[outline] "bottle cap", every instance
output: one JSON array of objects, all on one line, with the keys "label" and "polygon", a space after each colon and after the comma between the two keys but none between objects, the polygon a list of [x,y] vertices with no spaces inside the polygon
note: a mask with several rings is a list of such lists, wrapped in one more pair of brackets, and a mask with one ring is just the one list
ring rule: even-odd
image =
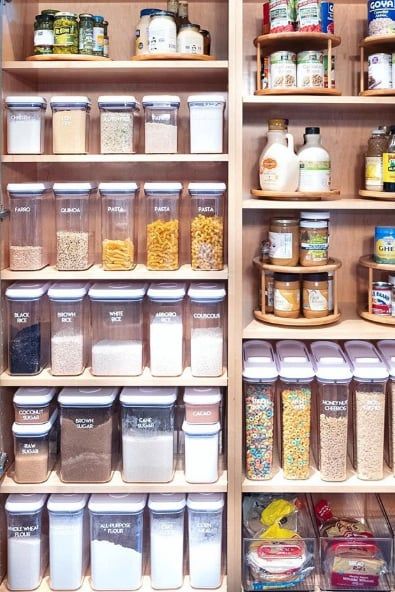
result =
[{"label": "bottle cap", "polygon": [[320,133],[320,128],[318,127],[306,127],[305,130],[305,135],[319,135]]}]

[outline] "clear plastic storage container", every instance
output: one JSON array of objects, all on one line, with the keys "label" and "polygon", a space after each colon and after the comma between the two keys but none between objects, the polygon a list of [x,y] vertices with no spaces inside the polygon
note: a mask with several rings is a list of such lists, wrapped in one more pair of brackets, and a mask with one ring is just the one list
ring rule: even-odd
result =
[{"label": "clear plastic storage container", "polygon": [[184,493],[168,494],[154,494],[149,495],[148,505],[150,512],[150,551],[151,585],[153,589],[176,589],[181,587],[184,582],[184,519],[186,499]]},{"label": "clear plastic storage container", "polygon": [[174,446],[175,434],[174,429],[175,403],[177,396],[177,388],[136,387],[123,389],[120,396],[122,411],[122,438],[123,480],[127,482],[168,482],[172,480],[174,472]]},{"label": "clear plastic storage container", "polygon": [[269,343],[259,340],[245,341],[243,347],[243,385],[244,405],[246,478],[257,481],[271,479],[273,472],[273,458],[275,419],[275,403],[276,383],[278,376],[278,372],[273,350]]},{"label": "clear plastic storage container", "polygon": [[5,99],[7,111],[7,150],[8,154],[44,154],[45,125],[45,113],[47,106],[47,102],[43,97],[35,96],[10,96]]},{"label": "clear plastic storage container", "polygon": [[101,199],[102,243],[101,249],[103,269],[115,271],[122,270],[131,270],[136,267],[137,257],[136,214],[136,195],[138,187],[133,181],[125,183],[100,183],[99,192]]},{"label": "clear plastic storage container", "polygon": [[89,284],[73,282],[57,282],[50,287],[48,294],[51,311],[51,374],[58,376],[72,376],[82,374],[87,364],[90,323],[88,302],[86,297],[88,290]]},{"label": "clear plastic storage container", "polygon": [[190,351],[192,375],[198,377],[217,377],[222,375],[224,363],[224,301],[227,294],[223,283],[197,282],[192,282],[188,291],[188,295],[190,302],[191,324]]},{"label": "clear plastic storage container", "polygon": [[218,423],[209,425],[193,424],[184,421],[182,428],[184,433],[185,443],[185,478],[188,483],[213,483],[217,481],[219,476],[219,440],[220,424]]},{"label": "clear plastic storage container", "polygon": [[89,561],[89,517],[87,506],[89,495],[78,494],[52,494],[48,501],[47,506],[49,517],[50,586],[51,590],[77,590],[81,586]]},{"label": "clear plastic storage container", "polygon": [[285,479],[307,479],[310,474],[310,440],[312,405],[312,383],[314,376],[314,370],[306,347],[301,341],[285,340],[277,343],[276,349],[280,381],[279,386],[280,412],[281,411],[279,423],[280,445],[283,473]]},{"label": "clear plastic storage container", "polygon": [[190,229],[191,251],[191,261],[192,269],[209,271],[216,270],[222,270],[224,267],[224,194],[227,186],[223,183],[189,183],[188,188],[191,198],[191,225]]},{"label": "clear plastic storage container", "polygon": [[2,582],[5,576],[7,569],[7,527],[5,509],[6,495],[0,493],[0,583]]},{"label": "clear plastic storage container", "polygon": [[143,302],[147,289],[147,285],[143,283],[102,282],[93,285],[88,292],[92,303],[92,374],[100,376],[137,376],[143,373],[144,361],[143,339],[144,335],[143,316]]},{"label": "clear plastic storage container", "polygon": [[57,391],[56,387],[20,387],[15,393],[13,399],[15,414],[15,422],[19,424],[32,425],[39,425],[47,423],[56,407],[56,400],[55,396]]},{"label": "clear plastic storage container", "polygon": [[149,270],[175,270],[179,268],[179,230],[180,222],[179,203],[182,187],[181,183],[145,183],[144,188],[147,206],[146,209],[146,234],[147,266]]},{"label": "clear plastic storage container", "polygon": [[[386,459],[389,466],[395,475],[395,340],[382,340],[377,343],[378,350],[386,364],[389,374],[389,380],[387,384],[387,418],[388,440],[386,448]],[[394,571],[394,579],[395,577],[395,569]]]},{"label": "clear plastic storage container", "polygon": [[9,204],[10,213],[9,249],[10,269],[14,271],[33,271],[41,269],[50,263],[50,233],[44,230],[47,220],[51,218],[52,203],[50,199],[49,185],[42,183],[12,183],[7,185],[7,189],[10,200]]},{"label": "clear plastic storage container", "polygon": [[378,480],[383,478],[384,458],[385,409],[386,403],[386,385],[389,374],[385,364],[374,346],[368,341],[347,341],[344,346],[351,363],[354,378],[353,383],[353,456],[353,462],[358,478],[366,480]]},{"label": "clear plastic storage container", "polygon": [[47,498],[46,494],[11,494],[8,498],[5,506],[7,517],[7,548],[8,554],[7,587],[11,590],[29,591],[38,588],[41,582],[48,564],[48,528],[47,511],[45,506]]},{"label": "clear plastic storage container", "polygon": [[191,153],[223,153],[224,119],[224,111],[226,100],[224,96],[207,94],[188,96],[188,104],[190,112],[190,149]]},{"label": "clear plastic storage container", "polygon": [[143,549],[143,516],[146,500],[146,494],[93,494],[89,502],[91,539],[91,585],[94,590],[109,590],[120,591],[137,589],[142,585]]},{"label": "clear plastic storage container", "polygon": [[179,96],[154,95],[156,96],[144,96],[142,102],[145,114],[145,153],[155,153],[164,154],[177,153],[178,149],[178,113],[180,105],[180,100]]},{"label": "clear plastic storage container", "polygon": [[98,101],[100,112],[100,130],[101,154],[130,154],[134,153],[136,144],[135,137],[136,129],[135,131],[134,119],[139,110],[138,104],[134,96],[99,96]]},{"label": "clear plastic storage container", "polygon": [[186,291],[185,283],[168,282],[152,283],[147,293],[150,301],[150,368],[153,376],[180,376],[184,369],[184,307],[183,303]]},{"label": "clear plastic storage container", "polygon": [[63,482],[90,483],[102,483],[107,482],[111,479],[113,466],[117,460],[118,424],[117,411],[115,403],[118,392],[116,388],[90,388],[63,388],[59,396],[61,434],[60,443],[60,477]]},{"label": "clear plastic storage container", "polygon": [[183,400],[185,405],[185,418],[188,423],[197,424],[213,424],[220,421],[220,406],[222,398],[221,392],[219,387],[189,387],[185,388]]},{"label": "clear plastic storage container", "polygon": [[8,370],[11,375],[38,375],[48,363],[49,353],[49,314],[46,294],[50,283],[40,282],[16,282],[7,288],[5,293],[8,304],[8,317],[9,321],[8,338]]},{"label": "clear plastic storage container", "polygon": [[94,202],[93,198],[96,188],[92,183],[54,183],[53,190],[55,195],[56,215],[56,239],[57,269],[63,271],[76,271],[88,269],[94,263]]},{"label": "clear plastic storage container", "polygon": [[90,99],[85,96],[59,96],[51,98],[50,102],[52,110],[53,154],[84,154],[88,153],[89,148],[89,117],[91,105]]}]

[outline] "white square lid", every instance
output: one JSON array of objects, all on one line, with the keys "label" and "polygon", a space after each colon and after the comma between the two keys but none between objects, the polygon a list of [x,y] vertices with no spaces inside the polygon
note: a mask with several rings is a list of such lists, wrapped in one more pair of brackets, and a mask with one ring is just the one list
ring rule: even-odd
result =
[{"label": "white square lid", "polygon": [[260,340],[250,340],[243,343],[243,377],[255,381],[265,381],[274,382],[278,377],[278,372],[275,355],[272,347],[270,343]]},{"label": "white square lid", "polygon": [[50,431],[54,425],[57,419],[58,415],[58,411],[56,409],[51,416],[50,420],[43,424],[19,424],[14,422],[12,426],[12,433],[16,436],[35,437],[46,436]]},{"label": "white square lid", "polygon": [[226,183],[217,182],[197,183],[193,182],[188,184],[188,190],[191,195],[199,195],[199,197],[206,197],[210,198],[213,195],[223,194],[226,190]]},{"label": "white square lid", "polygon": [[99,106],[104,105],[114,105],[127,106],[134,107],[138,105],[138,102],[134,96],[130,95],[103,95],[98,97],[98,102]]},{"label": "white square lid", "polygon": [[193,424],[183,421],[182,429],[186,434],[194,436],[194,435],[198,436],[202,436],[206,435],[207,436],[214,435],[218,434],[221,428],[220,423],[218,422],[214,424]]},{"label": "white square lid", "polygon": [[175,512],[183,510],[186,504],[186,498],[185,494],[181,493],[166,493],[162,494],[158,493],[153,493],[149,495],[148,506],[150,510],[158,512]]},{"label": "white square lid", "polygon": [[339,345],[331,341],[317,341],[312,343],[310,347],[311,349],[312,359],[317,379],[326,382],[349,382],[352,378],[352,372],[349,361],[346,357]]},{"label": "white square lid", "polygon": [[221,301],[225,299],[226,295],[225,283],[220,282],[210,282],[206,281],[204,282],[193,282],[191,283],[188,291],[188,295],[191,300],[202,301]]},{"label": "white square lid", "polygon": [[224,493],[189,493],[187,499],[187,506],[190,510],[201,511],[206,511],[208,512],[221,510],[224,506]]},{"label": "white square lid", "polygon": [[351,364],[353,371],[354,378],[369,382],[372,381],[384,381],[389,378],[389,373],[385,364],[376,348],[370,342],[359,340],[352,340],[344,343],[344,347]]},{"label": "white square lid", "polygon": [[80,301],[87,295],[89,287],[89,283],[85,282],[59,282],[53,283],[50,287],[48,291],[48,296],[50,300],[57,301]]},{"label": "white square lid", "polygon": [[74,513],[79,512],[85,508],[88,502],[89,494],[75,493],[66,493],[62,494],[51,494],[48,500],[47,505],[48,511],[54,513]]},{"label": "white square lid", "polygon": [[388,370],[390,374],[391,378],[395,378],[395,340],[381,340],[376,344],[379,351],[386,364]]},{"label": "white square lid", "polygon": [[36,300],[40,299],[43,295],[47,293],[50,283],[48,282],[20,281],[12,284],[7,288],[5,293],[7,298],[10,300],[16,300],[25,301]]},{"label": "white square lid", "polygon": [[178,282],[156,282],[150,284],[147,294],[151,300],[166,301],[176,301],[181,300],[185,297],[186,291],[186,283]]},{"label": "white square lid", "polygon": [[129,301],[142,300],[146,294],[148,286],[148,284],[143,282],[102,282],[96,283],[89,289],[89,296],[92,300],[115,301]]},{"label": "white square lid", "polygon": [[121,392],[120,399],[121,404],[125,406],[169,406],[175,402],[177,398],[178,391],[177,387],[124,387]]},{"label": "white square lid", "polygon": [[219,387],[186,387],[184,393],[183,399],[185,403],[200,405],[215,404],[220,402],[222,398],[221,392]]},{"label": "white square lid", "polygon": [[179,182],[149,182],[144,184],[144,191],[148,194],[152,193],[156,193],[175,194],[174,197],[178,197],[182,189],[182,184]]},{"label": "white square lid", "polygon": [[9,183],[7,186],[7,190],[11,198],[18,197],[21,195],[31,195],[32,197],[37,195],[41,195],[47,192],[51,189],[51,184],[47,183]]},{"label": "white square lid", "polygon": [[178,107],[181,101],[179,96],[171,95],[144,95],[142,101],[143,107],[149,106],[153,106],[164,107],[169,106],[174,107]]},{"label": "white square lid", "polygon": [[309,354],[307,349],[303,342],[294,340],[283,340],[276,343],[277,364],[279,369],[279,374],[280,378],[290,381],[303,382],[309,382],[313,379],[315,374]]},{"label": "white square lid", "polygon": [[198,94],[196,95],[192,95],[188,97],[188,104],[201,103],[226,103],[226,97],[222,95],[218,94]]},{"label": "white square lid", "polygon": [[13,397],[13,401],[16,405],[29,407],[44,406],[48,405],[56,395],[57,389],[56,387],[19,387]]},{"label": "white square lid", "polygon": [[94,191],[97,187],[96,183],[86,182],[75,182],[71,183],[65,182],[67,183],[54,183],[53,188],[54,193],[56,198],[58,193],[60,195],[67,194],[76,195],[85,194]]},{"label": "white square lid", "polygon": [[118,387],[107,387],[103,388],[93,387],[67,387],[62,389],[58,397],[58,402],[61,406],[68,407],[87,407],[91,408],[98,407],[108,407],[113,404],[118,394]]},{"label": "white square lid", "polygon": [[50,102],[51,106],[54,105],[80,105],[91,106],[91,100],[86,96],[80,96],[60,95],[51,97]]},{"label": "white square lid", "polygon": [[98,187],[100,194],[104,195],[109,194],[116,194],[135,193],[138,189],[137,183],[133,182],[101,182]]},{"label": "white square lid", "polygon": [[6,510],[12,513],[18,513],[29,514],[33,512],[37,512],[43,508],[46,502],[47,498],[47,494],[27,493],[22,494],[10,494],[7,499],[5,506]]},{"label": "white square lid", "polygon": [[16,96],[9,96],[5,98],[5,103],[6,101],[7,106],[15,105],[16,106],[28,106],[35,107],[37,106],[42,107],[46,107],[47,103],[46,98],[39,96],[21,95]]},{"label": "white square lid", "polygon": [[131,514],[141,512],[144,508],[146,504],[147,496],[146,494],[118,494],[114,493],[112,494],[92,494],[88,506],[89,510],[94,513],[113,514]]}]

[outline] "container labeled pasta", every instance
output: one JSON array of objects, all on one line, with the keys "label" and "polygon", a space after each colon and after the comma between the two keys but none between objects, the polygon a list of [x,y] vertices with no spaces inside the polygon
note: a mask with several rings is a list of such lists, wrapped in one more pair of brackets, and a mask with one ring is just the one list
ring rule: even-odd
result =
[{"label": "container labeled pasta", "polygon": [[190,183],[188,187],[191,198],[191,259],[192,269],[197,270],[222,270],[224,266],[224,193],[227,186],[223,183]]},{"label": "container labeled pasta", "polygon": [[144,188],[147,200],[147,225],[146,230],[147,250],[146,261],[148,270],[175,270],[179,268],[179,200],[182,188],[181,183],[145,183]]}]

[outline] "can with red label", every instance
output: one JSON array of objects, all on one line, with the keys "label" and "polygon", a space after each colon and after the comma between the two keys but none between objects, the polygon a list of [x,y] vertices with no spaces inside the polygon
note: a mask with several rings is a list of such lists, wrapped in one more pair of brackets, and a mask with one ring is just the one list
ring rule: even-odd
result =
[{"label": "can with red label", "polygon": [[377,315],[386,316],[392,316],[392,287],[390,283],[384,282],[374,282],[372,285],[372,313]]},{"label": "can with red label", "polygon": [[326,0],[322,0],[320,5],[321,17],[321,32],[327,33],[334,34],[334,3]]}]

